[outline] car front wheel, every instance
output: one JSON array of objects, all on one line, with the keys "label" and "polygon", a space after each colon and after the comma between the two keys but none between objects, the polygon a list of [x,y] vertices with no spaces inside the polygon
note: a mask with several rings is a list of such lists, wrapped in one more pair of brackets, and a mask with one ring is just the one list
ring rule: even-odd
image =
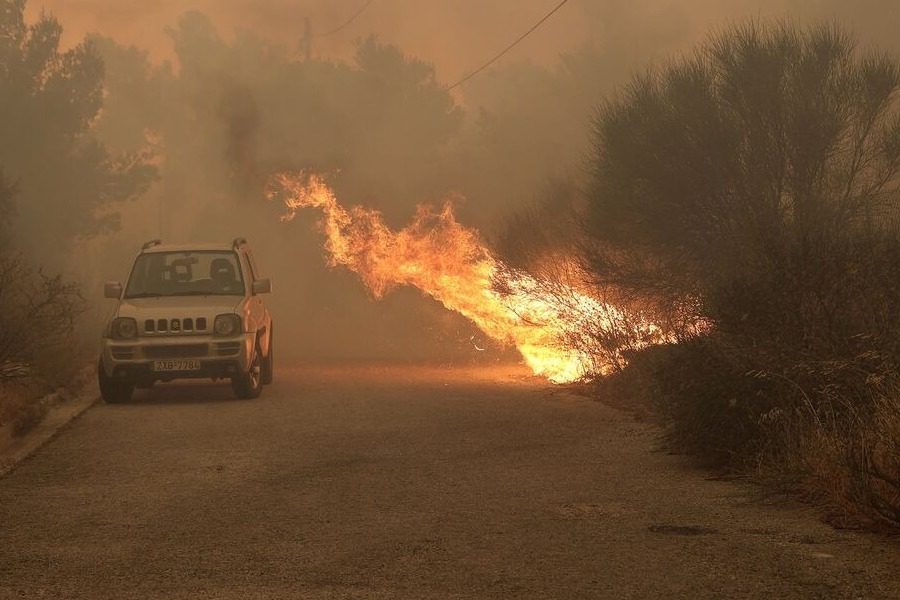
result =
[{"label": "car front wheel", "polygon": [[231,382],[234,393],[239,399],[253,399],[258,398],[262,390],[262,385],[261,358],[260,352],[256,349],[251,363],[247,372],[242,373],[232,378]]},{"label": "car front wheel", "polygon": [[115,404],[127,402],[131,399],[133,392],[135,386],[133,382],[114,379],[107,376],[101,360],[98,364],[98,381],[101,394],[104,401],[109,404]]}]

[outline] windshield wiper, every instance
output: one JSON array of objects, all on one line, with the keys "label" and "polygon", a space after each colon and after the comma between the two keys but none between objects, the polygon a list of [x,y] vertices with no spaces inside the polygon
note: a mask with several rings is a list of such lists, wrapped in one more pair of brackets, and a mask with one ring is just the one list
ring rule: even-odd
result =
[{"label": "windshield wiper", "polygon": [[135,293],[131,294],[125,296],[125,299],[145,298],[158,297],[163,297],[164,294],[149,292],[143,292],[139,293]]}]

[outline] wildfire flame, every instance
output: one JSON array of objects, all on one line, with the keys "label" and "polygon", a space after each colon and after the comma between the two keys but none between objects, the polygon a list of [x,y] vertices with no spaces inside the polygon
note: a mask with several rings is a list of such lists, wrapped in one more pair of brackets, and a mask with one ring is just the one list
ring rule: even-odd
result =
[{"label": "wildfire flame", "polygon": [[534,277],[508,268],[487,249],[476,231],[458,223],[448,201],[438,213],[428,206],[419,206],[413,222],[399,231],[393,231],[385,225],[378,211],[357,206],[346,208],[339,204],[333,191],[319,174],[285,173],[274,176],[268,197],[281,199],[288,210],[282,220],[292,220],[300,208],[320,209],[324,216],[322,223],[330,265],[347,267],[359,276],[375,298],[381,298],[394,286],[411,285],[469,319],[488,336],[502,343],[514,345],[534,373],[556,383],[573,382],[589,375],[596,369],[595,358],[565,342],[586,320],[607,318],[617,310],[585,294],[569,290],[563,303]]}]

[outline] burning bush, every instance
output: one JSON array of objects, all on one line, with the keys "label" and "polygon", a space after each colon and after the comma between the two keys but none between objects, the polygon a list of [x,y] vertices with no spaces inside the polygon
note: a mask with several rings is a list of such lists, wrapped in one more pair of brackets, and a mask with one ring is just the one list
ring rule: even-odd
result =
[{"label": "burning bush", "polygon": [[357,206],[344,208],[321,175],[301,173],[283,173],[273,178],[269,196],[281,200],[288,210],[283,220],[292,220],[300,208],[316,208],[323,212],[322,226],[330,265],[347,267],[360,277],[376,299],[397,286],[413,286],[455,312],[465,316],[493,340],[516,348],[534,373],[557,383],[571,382],[621,367],[621,352],[628,347],[637,347],[658,341],[663,335],[659,328],[636,312],[628,312],[580,288],[574,274],[583,273],[575,262],[560,262],[567,276],[537,275],[510,267],[493,255],[476,231],[457,222],[450,201],[439,211],[421,205],[413,222],[397,232],[387,227],[378,211]]},{"label": "burning bush", "polygon": [[[509,216],[494,243],[503,269],[512,272],[526,273],[537,282],[545,298],[565,315],[559,336],[561,345],[574,349],[584,357],[586,379],[596,380],[599,376],[622,372],[639,350],[660,344],[668,344],[694,337],[707,326],[699,316],[694,302],[668,302],[644,293],[636,294],[624,287],[610,284],[594,272],[586,258],[591,240],[582,226],[585,216],[584,197],[574,177],[567,180],[551,180],[533,203]],[[578,297],[585,295],[597,300],[600,310],[581,312]],[[494,287],[502,293],[504,277],[497,280]]]}]

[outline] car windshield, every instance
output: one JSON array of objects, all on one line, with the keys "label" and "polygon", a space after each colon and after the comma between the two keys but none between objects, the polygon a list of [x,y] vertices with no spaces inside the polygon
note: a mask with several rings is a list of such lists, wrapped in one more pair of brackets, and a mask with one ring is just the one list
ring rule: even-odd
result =
[{"label": "car windshield", "polygon": [[170,296],[216,295],[244,295],[245,289],[237,255],[233,252],[221,251],[197,251],[195,252],[157,252],[141,254],[136,261],[129,279],[125,295],[125,299],[134,298]]}]

